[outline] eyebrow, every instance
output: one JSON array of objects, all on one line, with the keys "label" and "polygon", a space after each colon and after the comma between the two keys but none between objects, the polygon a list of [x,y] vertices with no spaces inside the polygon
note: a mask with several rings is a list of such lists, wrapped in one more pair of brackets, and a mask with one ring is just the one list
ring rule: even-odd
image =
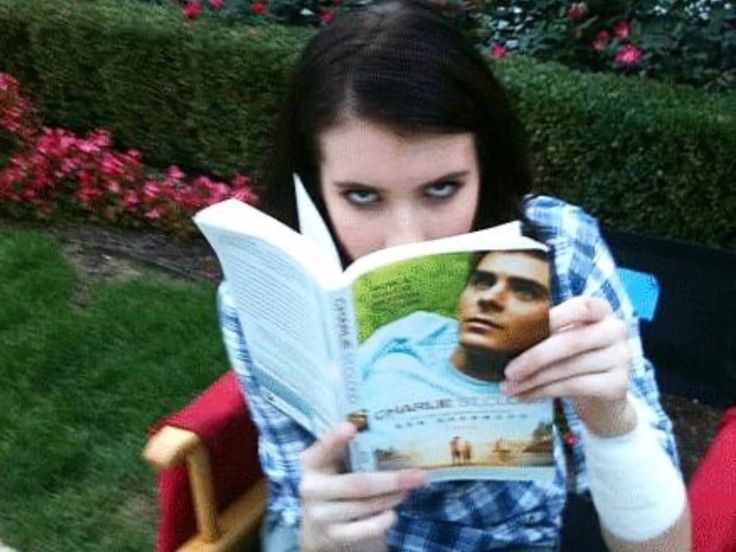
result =
[{"label": "eyebrow", "polygon": [[[543,292],[547,295],[549,295],[549,287],[533,279],[521,276],[509,276],[508,279],[512,286],[516,284],[529,285]],[[485,277],[491,277],[496,276],[496,273],[482,270],[475,270],[472,277],[474,281],[478,276]]]},{"label": "eyebrow", "polygon": [[[450,180],[455,180],[464,178],[468,176],[469,172],[467,169],[462,171],[455,171],[421,184],[422,187],[427,187]],[[353,187],[376,189],[380,189],[380,186],[375,186],[354,181],[337,181],[333,184],[339,188],[355,188]]]}]

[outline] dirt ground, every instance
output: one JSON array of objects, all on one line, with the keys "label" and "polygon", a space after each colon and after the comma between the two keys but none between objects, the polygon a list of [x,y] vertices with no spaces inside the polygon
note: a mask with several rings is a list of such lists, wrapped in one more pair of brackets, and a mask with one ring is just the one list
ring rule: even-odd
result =
[{"label": "dirt ground", "polygon": [[[35,228],[58,238],[66,254],[78,266],[80,279],[78,302],[84,303],[85,281],[91,278],[112,278],[129,277],[152,271],[171,277],[194,281],[218,282],[221,276],[218,263],[205,241],[198,239],[189,241],[177,240],[161,232],[128,230],[83,224],[64,224],[44,225],[15,222],[0,218],[0,233],[11,228]],[[674,425],[684,474],[687,480],[713,438],[723,411],[682,396],[663,394],[662,402]]]}]

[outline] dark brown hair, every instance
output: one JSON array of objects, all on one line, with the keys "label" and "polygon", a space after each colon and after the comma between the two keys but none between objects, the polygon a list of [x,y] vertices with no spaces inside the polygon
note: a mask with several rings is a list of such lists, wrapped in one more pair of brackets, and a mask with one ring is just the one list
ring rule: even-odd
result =
[{"label": "dark brown hair", "polygon": [[291,226],[297,227],[291,174],[297,173],[325,218],[330,223],[319,189],[320,173],[319,134],[349,116],[355,116],[403,133],[473,133],[480,168],[481,186],[478,208],[474,220],[474,229],[483,228],[522,217],[522,197],[531,190],[531,178],[522,128],[510,105],[504,90],[480,54],[453,25],[428,9],[406,0],[390,0],[366,8],[339,19],[316,35],[306,46],[294,68],[283,113],[275,137],[272,160],[265,172],[263,208]]}]

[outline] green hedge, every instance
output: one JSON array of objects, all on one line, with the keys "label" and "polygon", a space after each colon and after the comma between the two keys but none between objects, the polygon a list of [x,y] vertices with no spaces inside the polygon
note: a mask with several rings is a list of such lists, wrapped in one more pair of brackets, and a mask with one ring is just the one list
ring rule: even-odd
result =
[{"label": "green hedge", "polygon": [[638,231],[725,248],[736,248],[736,94],[725,95],[711,94],[687,87],[674,87],[648,81],[600,74],[582,74],[551,64],[542,64],[524,59],[508,59],[496,65],[497,71],[513,94],[528,131],[537,167],[537,185],[542,189],[584,206],[605,224],[618,229]]},{"label": "green hedge", "polygon": [[206,18],[188,24],[173,5],[160,7],[107,1],[47,0],[0,0],[0,68],[18,77],[24,89],[30,92],[48,123],[78,130],[99,126],[112,130],[117,144],[141,149],[148,160],[164,165],[174,162],[188,168],[206,169],[227,177],[238,170],[251,173],[263,156],[270,122],[278,108],[287,70],[309,31],[303,29],[226,27]]},{"label": "green hedge", "polygon": [[[163,165],[174,163],[227,177],[237,170],[253,174],[264,158],[268,132],[284,89],[284,76],[311,30],[275,27],[228,27],[206,19],[185,23],[177,9],[99,0],[0,0],[0,68],[17,76],[26,90],[31,91],[47,122],[82,131],[98,125],[112,130],[117,144],[144,150],[147,160]],[[720,95],[608,75],[585,75],[554,65],[507,57],[495,67],[512,92],[530,134],[541,189],[580,204],[610,226],[736,249],[736,176],[736,94]]]}]

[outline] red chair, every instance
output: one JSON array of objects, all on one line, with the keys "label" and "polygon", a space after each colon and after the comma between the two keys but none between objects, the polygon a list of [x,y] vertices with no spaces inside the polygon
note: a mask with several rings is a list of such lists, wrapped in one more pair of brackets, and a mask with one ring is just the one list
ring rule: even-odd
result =
[{"label": "red chair", "polygon": [[144,459],[157,469],[160,516],[156,542],[156,552],[220,552],[238,549],[255,540],[265,510],[266,484],[263,478],[257,453],[257,432],[249,416],[234,373],[229,371],[180,411],[159,421],[151,430],[148,442],[143,452]]},{"label": "red chair", "polygon": [[699,464],[690,481],[688,491],[692,514],[693,528],[693,551],[698,552],[736,552],[736,406],[726,411],[723,417],[717,433],[706,454]]}]

